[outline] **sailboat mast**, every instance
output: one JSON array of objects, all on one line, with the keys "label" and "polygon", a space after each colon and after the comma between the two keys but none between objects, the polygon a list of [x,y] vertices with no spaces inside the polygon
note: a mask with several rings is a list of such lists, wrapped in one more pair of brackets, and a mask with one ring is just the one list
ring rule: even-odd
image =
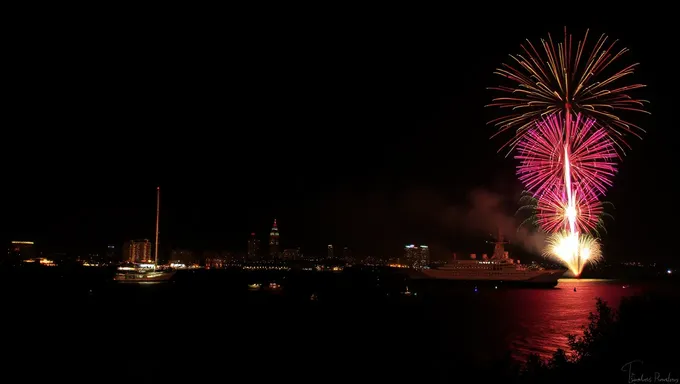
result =
[{"label": "sailboat mast", "polygon": [[157,266],[158,258],[158,254],[159,232],[159,224],[160,202],[160,187],[157,187],[157,199],[156,220],[155,245],[154,252],[154,264],[155,268]]}]

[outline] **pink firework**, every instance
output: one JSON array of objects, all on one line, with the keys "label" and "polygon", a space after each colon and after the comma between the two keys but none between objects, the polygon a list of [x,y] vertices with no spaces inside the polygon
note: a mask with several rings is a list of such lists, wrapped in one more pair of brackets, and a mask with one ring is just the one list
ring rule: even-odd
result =
[{"label": "pink firework", "polygon": [[571,223],[573,222],[574,229],[580,233],[588,233],[596,231],[601,217],[604,211],[601,203],[593,193],[587,190],[583,190],[577,187],[572,187],[573,203],[570,204],[566,191],[566,187],[563,183],[554,188],[546,191],[537,199],[536,212],[537,222],[546,232],[554,233],[571,227]]},{"label": "pink firework", "polygon": [[559,114],[553,114],[537,122],[534,128],[527,131],[517,145],[518,154],[514,157],[520,161],[517,170],[520,181],[537,197],[556,190],[564,189],[566,154],[564,150],[565,146],[569,149],[569,166],[571,183],[581,191],[585,201],[604,194],[607,188],[611,186],[616,170],[616,160],[618,156],[614,146],[605,129],[596,127],[594,119],[585,119],[579,114],[574,121],[570,121],[571,130],[565,130],[567,123]]}]

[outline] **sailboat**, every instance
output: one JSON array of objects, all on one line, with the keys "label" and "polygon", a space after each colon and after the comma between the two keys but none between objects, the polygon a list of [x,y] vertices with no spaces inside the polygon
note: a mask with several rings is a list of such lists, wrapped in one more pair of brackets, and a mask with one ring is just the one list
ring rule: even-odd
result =
[{"label": "sailboat", "polygon": [[142,283],[167,281],[174,276],[175,272],[176,271],[160,269],[158,267],[158,255],[159,233],[160,198],[160,187],[157,187],[156,221],[155,243],[154,254],[154,263],[152,268],[144,267],[140,265],[128,266],[122,266],[118,268],[118,271],[114,277],[114,280],[119,282]]}]

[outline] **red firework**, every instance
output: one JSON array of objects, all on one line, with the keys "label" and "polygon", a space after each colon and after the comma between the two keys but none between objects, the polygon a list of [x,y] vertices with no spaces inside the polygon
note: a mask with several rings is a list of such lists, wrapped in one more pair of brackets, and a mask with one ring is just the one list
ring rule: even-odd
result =
[{"label": "red firework", "polygon": [[564,189],[565,175],[565,146],[569,149],[569,166],[571,183],[588,197],[584,200],[604,195],[607,188],[611,186],[616,170],[616,160],[618,156],[613,143],[605,129],[596,127],[594,119],[585,119],[579,114],[571,122],[571,129],[567,138],[566,121],[558,114],[553,114],[539,121],[523,135],[517,146],[518,154],[514,157],[520,161],[517,169],[519,178],[536,197]]}]

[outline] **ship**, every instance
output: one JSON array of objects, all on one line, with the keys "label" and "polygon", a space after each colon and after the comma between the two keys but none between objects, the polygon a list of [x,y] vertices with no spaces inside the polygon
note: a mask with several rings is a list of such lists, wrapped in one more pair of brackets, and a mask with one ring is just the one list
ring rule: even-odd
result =
[{"label": "ship", "polygon": [[169,269],[163,269],[158,267],[158,255],[159,233],[160,198],[160,187],[157,187],[156,222],[155,244],[154,251],[154,264],[135,263],[120,265],[114,277],[114,281],[130,283],[145,283],[169,281],[174,275],[176,271]]},{"label": "ship", "polygon": [[567,269],[546,269],[536,264],[522,265],[519,260],[516,261],[510,258],[504,246],[507,242],[503,240],[503,235],[499,232],[497,239],[493,242],[494,246],[494,252],[490,260],[485,253],[479,260],[474,253],[470,255],[470,259],[460,261],[454,253],[454,258],[448,264],[435,268],[423,269],[419,278],[457,281],[492,285],[496,288],[504,286],[555,287]]},{"label": "ship", "polygon": [[137,283],[161,282],[170,280],[174,276],[175,271],[164,270],[149,268],[139,264],[132,266],[123,266],[119,267],[115,276],[114,275],[114,280],[118,282]]}]

